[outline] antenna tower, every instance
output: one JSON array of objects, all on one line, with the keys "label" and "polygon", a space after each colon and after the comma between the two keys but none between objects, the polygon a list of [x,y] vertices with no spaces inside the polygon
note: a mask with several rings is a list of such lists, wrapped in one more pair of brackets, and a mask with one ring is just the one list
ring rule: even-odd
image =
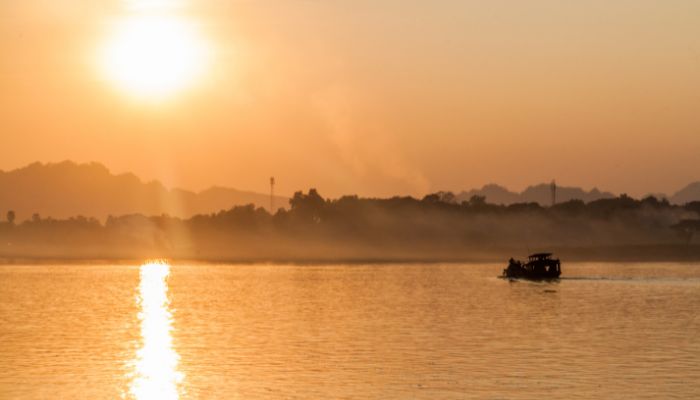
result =
[{"label": "antenna tower", "polygon": [[274,214],[274,191],[275,179],[274,177],[270,177],[270,213],[273,214]]}]

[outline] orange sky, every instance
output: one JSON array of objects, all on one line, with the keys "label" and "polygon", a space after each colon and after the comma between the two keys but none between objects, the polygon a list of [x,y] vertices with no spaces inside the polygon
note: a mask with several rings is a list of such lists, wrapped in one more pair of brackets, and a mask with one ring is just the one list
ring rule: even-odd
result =
[{"label": "orange sky", "polygon": [[[700,177],[700,2],[692,0],[635,1],[457,1],[364,0],[292,1],[155,0],[27,0],[0,2],[0,169],[13,169],[35,161],[100,161],[116,172],[132,171],[146,179],[159,179],[168,185],[200,189],[216,184],[266,192],[269,175],[276,175],[280,195],[315,186],[325,195],[356,193],[363,195],[422,194],[437,190],[459,191],[494,181],[514,189],[556,178],[559,183],[640,195],[652,192],[672,192]],[[114,26],[154,4],[148,13],[175,16],[194,26],[211,55],[205,70],[185,88],[157,101],[145,101],[106,78],[97,65]]]}]

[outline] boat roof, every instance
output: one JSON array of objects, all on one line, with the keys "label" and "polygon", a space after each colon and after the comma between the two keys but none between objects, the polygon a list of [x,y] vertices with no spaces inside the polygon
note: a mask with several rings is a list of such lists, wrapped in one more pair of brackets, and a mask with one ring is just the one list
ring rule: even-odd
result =
[{"label": "boat roof", "polygon": [[551,256],[553,254],[551,253],[536,253],[528,256],[528,258],[546,258]]}]

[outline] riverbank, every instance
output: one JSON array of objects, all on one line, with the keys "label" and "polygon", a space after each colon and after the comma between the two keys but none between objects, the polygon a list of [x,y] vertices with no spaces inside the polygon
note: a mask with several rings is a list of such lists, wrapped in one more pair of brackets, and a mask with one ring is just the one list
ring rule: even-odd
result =
[{"label": "riverbank", "polygon": [[0,252],[0,264],[90,264],[99,263],[122,264],[138,264],[147,259],[167,259],[175,263],[268,263],[315,264],[434,263],[500,263],[510,258],[523,259],[531,252],[540,251],[552,252],[564,262],[693,262],[700,261],[700,245],[665,245],[654,245],[597,246],[583,247],[559,247],[528,249],[510,247],[455,250],[442,254],[435,249],[420,251],[410,247],[403,255],[394,248],[381,254],[374,249],[366,252],[356,248],[330,253],[325,248],[322,252],[311,250],[305,253],[302,249],[286,253],[277,251],[273,254],[249,254],[233,251],[229,254],[219,252],[215,254],[189,254],[184,251],[169,250],[155,251],[129,251],[90,249],[48,249],[44,247],[41,251],[33,252],[28,248],[13,252],[7,251]]}]

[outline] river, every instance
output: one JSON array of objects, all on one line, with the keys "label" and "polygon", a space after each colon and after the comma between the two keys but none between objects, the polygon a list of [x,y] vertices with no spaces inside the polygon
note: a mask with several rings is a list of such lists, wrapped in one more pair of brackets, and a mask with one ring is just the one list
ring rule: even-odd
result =
[{"label": "river", "polygon": [[142,265],[0,265],[0,398],[5,399],[376,399],[641,399],[700,398],[700,265],[675,263],[562,263],[563,279],[553,283],[511,282],[495,278],[504,266],[491,264],[276,265],[201,265],[150,263]]}]

